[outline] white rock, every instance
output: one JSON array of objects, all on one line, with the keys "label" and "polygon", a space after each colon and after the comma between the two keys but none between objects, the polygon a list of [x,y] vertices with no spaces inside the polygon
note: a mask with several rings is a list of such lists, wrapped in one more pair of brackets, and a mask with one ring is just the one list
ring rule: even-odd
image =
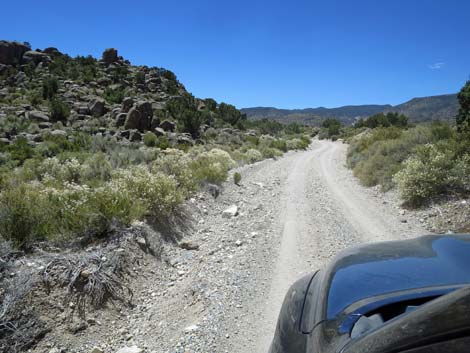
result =
[{"label": "white rock", "polygon": [[196,325],[192,325],[187,327],[183,330],[187,333],[193,332],[198,330],[199,327]]},{"label": "white rock", "polygon": [[225,210],[223,212],[222,216],[225,218],[229,218],[236,217],[238,214],[239,210],[237,205],[233,205],[231,206]]},{"label": "white rock", "polygon": [[104,352],[101,348],[97,347],[94,347],[91,351],[90,353],[104,353]]},{"label": "white rock", "polygon": [[129,347],[124,347],[118,350],[116,353],[142,353],[142,349],[141,349],[136,346],[133,346]]}]

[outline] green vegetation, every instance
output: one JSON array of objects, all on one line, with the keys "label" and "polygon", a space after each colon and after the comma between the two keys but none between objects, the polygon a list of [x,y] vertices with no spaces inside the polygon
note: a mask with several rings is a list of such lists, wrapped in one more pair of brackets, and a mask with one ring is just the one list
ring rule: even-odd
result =
[{"label": "green vegetation", "polygon": [[470,131],[470,81],[467,81],[463,88],[461,90],[458,95],[458,99],[460,106],[456,119],[457,127],[460,132],[465,131]]},{"label": "green vegetation", "polygon": [[242,177],[240,173],[239,172],[235,172],[233,175],[234,184],[239,185],[241,181]]},{"label": "green vegetation", "polygon": [[42,96],[45,101],[47,99],[50,100],[54,97],[58,90],[58,81],[56,77],[52,77],[47,78],[43,84],[42,89]]},{"label": "green vegetation", "polygon": [[376,114],[366,119],[361,119],[353,126],[356,128],[360,128],[365,127],[369,128],[386,127],[394,126],[399,127],[404,127],[408,126],[408,119],[405,115],[392,112],[386,114],[382,113]]},{"label": "green vegetation", "polygon": [[[266,120],[253,122],[232,105],[210,99],[199,99],[186,92],[172,72],[161,68],[135,67],[124,61],[109,66],[91,57],[76,57],[55,53],[49,65],[27,65],[6,68],[1,74],[0,126],[0,237],[27,251],[41,240],[64,245],[78,237],[91,241],[106,237],[115,229],[128,226],[137,220],[149,220],[153,224],[163,224],[179,217],[183,202],[192,196],[200,187],[209,183],[220,184],[227,180],[230,168],[281,156],[289,150],[306,149],[316,130],[295,123],[284,125]],[[124,128],[127,113],[134,103],[136,121],[132,121],[131,128]],[[26,79],[20,86],[14,78],[20,71]],[[240,183],[241,175],[235,172],[233,182]],[[34,109],[25,109],[25,105],[34,105]],[[160,124],[166,120],[165,130]]]},{"label": "green vegetation", "polygon": [[412,127],[408,125],[406,117],[395,114],[379,114],[358,123],[355,130],[359,133],[350,139],[347,161],[349,166],[362,184],[369,186],[380,185],[383,190],[388,190],[397,185],[403,199],[407,204],[415,206],[425,203],[434,197],[448,193],[466,195],[470,193],[470,132],[467,127],[470,108],[470,86],[468,81],[459,94],[460,109],[457,118],[457,129],[447,123],[437,122],[422,124]]},{"label": "green vegetation", "polygon": [[67,119],[70,114],[70,109],[68,105],[64,102],[58,99],[55,98],[49,101],[49,111],[51,120],[55,122],[58,121],[64,121]]},{"label": "green vegetation", "polygon": [[319,137],[320,139],[329,138],[333,140],[336,140],[339,136],[340,135],[341,123],[339,120],[335,119],[327,119],[323,121],[322,125],[322,129],[320,130]]}]

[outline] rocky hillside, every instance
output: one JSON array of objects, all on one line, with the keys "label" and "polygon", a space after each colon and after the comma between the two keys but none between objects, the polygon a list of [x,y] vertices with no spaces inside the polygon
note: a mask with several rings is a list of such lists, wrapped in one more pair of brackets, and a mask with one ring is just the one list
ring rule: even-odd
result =
[{"label": "rocky hillside", "polygon": [[[25,137],[30,144],[41,143],[45,134],[67,135],[72,131],[82,131],[88,133],[115,137],[120,141],[140,142],[143,138],[143,134],[150,131],[157,136],[166,136],[170,145],[184,144],[191,145],[203,129],[216,122],[225,119],[230,123],[235,123],[243,117],[233,106],[225,105],[218,106],[212,99],[204,100],[193,98],[172,72],[159,67],[134,66],[119,55],[116,49],[108,49],[103,52],[101,60],[97,60],[91,57],[71,57],[54,48],[31,50],[29,44],[4,41],[0,41],[0,140],[3,145],[8,144],[19,136]],[[19,126],[18,119],[29,126],[28,131],[23,131]]]},{"label": "rocky hillside", "polygon": [[249,119],[258,120],[268,118],[284,123],[297,122],[312,125],[318,125],[323,120],[329,118],[337,118],[345,124],[349,124],[354,123],[357,119],[366,117],[383,112],[397,112],[408,116],[411,120],[416,122],[434,120],[453,120],[458,110],[458,103],[455,94],[434,96],[418,98],[414,98],[407,102],[395,106],[389,105],[368,105],[346,106],[335,108],[325,108],[323,107],[291,110],[268,107],[243,108],[241,111],[246,114]]}]

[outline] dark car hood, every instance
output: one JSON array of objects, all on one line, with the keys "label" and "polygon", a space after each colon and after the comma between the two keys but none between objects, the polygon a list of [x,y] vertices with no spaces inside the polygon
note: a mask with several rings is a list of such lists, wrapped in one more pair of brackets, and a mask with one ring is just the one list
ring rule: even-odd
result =
[{"label": "dark car hood", "polygon": [[399,241],[375,243],[360,246],[349,249],[338,255],[327,270],[328,282],[328,289],[326,315],[328,319],[334,318],[350,305],[363,299],[390,293],[421,288],[466,284],[470,283],[470,235],[431,235],[414,239]]}]

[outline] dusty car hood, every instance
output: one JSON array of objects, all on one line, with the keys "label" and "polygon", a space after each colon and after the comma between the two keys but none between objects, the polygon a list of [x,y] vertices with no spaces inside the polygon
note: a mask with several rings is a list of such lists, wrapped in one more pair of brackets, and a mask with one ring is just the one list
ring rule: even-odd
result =
[{"label": "dusty car hood", "polygon": [[328,270],[329,279],[326,314],[328,320],[335,317],[351,304],[363,299],[389,293],[427,287],[456,285],[470,283],[470,235],[431,235],[410,240],[376,243],[355,247],[338,255]]}]

